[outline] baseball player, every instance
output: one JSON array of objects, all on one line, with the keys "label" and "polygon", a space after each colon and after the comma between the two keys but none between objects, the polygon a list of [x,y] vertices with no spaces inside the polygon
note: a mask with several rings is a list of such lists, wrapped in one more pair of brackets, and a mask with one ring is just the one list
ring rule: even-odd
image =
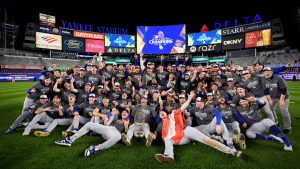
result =
[{"label": "baseball player", "polygon": [[164,141],[165,145],[165,149],[164,154],[156,154],[155,157],[158,161],[167,163],[170,162],[174,162],[174,158],[173,145],[181,145],[189,143],[193,140],[199,141],[216,149],[227,154],[232,154],[232,155],[240,158],[241,152],[231,148],[217,141],[211,139],[204,134],[192,127],[186,126],[186,122],[181,112],[186,109],[190,103],[192,99],[196,94],[193,91],[189,96],[187,101],[177,110],[173,110],[171,114],[167,114],[166,112],[162,111],[160,113],[160,117],[163,121],[162,132],[162,137]]},{"label": "baseball player", "polygon": [[43,105],[47,103],[48,99],[47,95],[41,95],[39,101],[36,102],[31,105],[28,110],[24,111],[14,122],[7,130],[4,134],[9,134],[15,130],[21,122],[22,123],[25,119],[29,119],[30,122],[34,117],[36,115],[35,112],[38,108],[42,107]]},{"label": "baseball player", "polygon": [[[56,94],[53,98],[53,99],[52,103],[48,103],[44,105],[40,108],[39,108],[34,112],[37,114],[28,125],[24,130],[23,135],[24,136],[30,135],[29,134],[32,129],[44,129],[48,127],[52,122],[54,119],[62,117],[65,111],[62,105],[61,104],[61,97],[57,95]],[[39,125],[38,122],[40,122],[38,121],[46,123],[43,125]]]},{"label": "baseball player", "polygon": [[[117,121],[116,121],[110,126],[89,122],[84,125],[78,132],[72,136],[59,141],[56,141],[55,144],[66,146],[71,146],[74,141],[84,135],[91,131],[95,132],[101,135],[106,141],[103,143],[95,146],[91,146],[87,149],[85,151],[83,155],[87,157],[97,152],[98,151],[107,149],[114,145],[120,140],[121,140],[121,133],[126,132],[130,123],[129,118],[128,120],[129,112],[125,109],[124,109],[121,114],[121,119]],[[95,111],[93,112],[94,116],[102,117],[102,114],[98,113]],[[113,114],[118,114],[117,109],[113,109]]]},{"label": "baseball player", "polygon": [[268,100],[265,93],[266,93],[262,83],[262,78],[260,77],[256,77],[252,75],[251,74],[248,70],[246,70],[242,72],[243,79],[240,85],[245,86],[249,92],[251,92],[254,96],[255,97],[259,99],[263,99],[265,102],[266,103],[264,107],[263,108],[268,118],[275,122],[276,122],[272,111],[269,104]]},{"label": "baseball player", "polygon": [[68,97],[68,104],[63,106],[65,111],[63,118],[58,118],[53,120],[52,122],[48,127],[48,128],[42,131],[35,131],[34,134],[35,136],[40,137],[44,137],[49,136],[52,130],[58,125],[67,126],[71,125],[73,120],[74,112],[77,112],[78,114],[78,109],[79,109],[77,104],[76,103],[76,97],[75,95],[71,93]]},{"label": "baseball player", "polygon": [[273,73],[272,69],[270,67],[266,67],[262,70],[264,70],[264,78],[262,82],[266,89],[267,89],[268,95],[267,95],[271,108],[271,109],[274,113],[275,122],[277,122],[276,107],[278,103],[279,103],[282,116],[284,130],[282,131],[287,134],[291,134],[292,130],[291,123],[291,119],[290,114],[288,109],[289,105],[289,95],[286,84],[284,79],[278,76],[274,76]]},{"label": "baseball player", "polygon": [[[284,143],[284,150],[289,151],[293,151],[292,145],[291,144],[282,132],[274,122],[268,118],[263,119],[260,115],[259,113],[259,109],[263,107],[265,104],[264,100],[259,100],[252,96],[251,96],[247,98],[241,98],[240,101],[240,106],[237,107],[237,110],[240,114],[242,118],[238,119],[244,128],[247,128],[246,133],[247,137],[251,139],[266,140],[272,141],[275,142]],[[263,135],[263,133],[269,131],[269,130],[278,136],[270,135]]]},{"label": "baseball player", "polygon": [[130,142],[134,134],[134,133],[142,132],[141,137],[143,134],[146,139],[146,147],[150,147],[153,140],[152,136],[150,132],[150,128],[149,124],[151,123],[152,118],[156,116],[156,113],[154,109],[147,105],[148,100],[147,99],[146,97],[142,97],[141,102],[141,104],[136,106],[133,110],[132,114],[134,118],[134,124],[130,125],[129,129],[126,136],[123,132],[122,137],[122,141],[128,146],[132,145],[131,144],[131,142]]}]

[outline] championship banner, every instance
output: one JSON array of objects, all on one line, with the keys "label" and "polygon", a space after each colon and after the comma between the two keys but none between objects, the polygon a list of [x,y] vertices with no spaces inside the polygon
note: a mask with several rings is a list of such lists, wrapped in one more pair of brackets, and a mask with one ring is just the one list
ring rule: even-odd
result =
[{"label": "championship banner", "polygon": [[104,34],[96,33],[86,32],[78,31],[74,31],[74,34],[73,32],[74,37],[86,38],[91,39],[97,39],[104,40]]},{"label": "championship banner", "polygon": [[221,43],[221,29],[217,30],[215,30],[207,32],[194,33],[188,34],[188,46],[194,46],[205,45]]},{"label": "championship banner", "polygon": [[56,23],[56,21],[55,16],[53,16],[45,14],[39,13],[39,15],[40,25],[44,25],[48,26],[55,27]]},{"label": "championship banner", "polygon": [[97,53],[101,52],[99,53],[104,53],[105,49],[104,51],[104,41],[102,40],[96,40],[90,39],[86,39],[85,42],[85,52],[90,52]]},{"label": "championship banner", "polygon": [[250,48],[255,47],[266,46],[271,45],[272,38],[271,37],[271,29],[265,29],[267,30],[262,30],[251,32],[247,32],[245,35],[245,48]]},{"label": "championship banner", "polygon": [[152,54],[170,54],[183,53],[185,52],[186,42],[186,27],[183,23],[182,25],[159,26],[141,26],[137,27],[137,53]]},{"label": "championship banner", "polygon": [[77,38],[65,36],[63,38],[63,50],[67,51],[71,51],[84,52],[85,48],[85,40],[81,38]]},{"label": "championship banner", "polygon": [[39,48],[49,49],[62,50],[62,39],[61,35],[57,35],[51,34],[46,33],[36,32],[36,47]]},{"label": "championship banner", "polygon": [[105,46],[112,47],[127,47],[134,48],[135,46],[135,36],[129,35],[125,35],[109,34],[105,34]]}]

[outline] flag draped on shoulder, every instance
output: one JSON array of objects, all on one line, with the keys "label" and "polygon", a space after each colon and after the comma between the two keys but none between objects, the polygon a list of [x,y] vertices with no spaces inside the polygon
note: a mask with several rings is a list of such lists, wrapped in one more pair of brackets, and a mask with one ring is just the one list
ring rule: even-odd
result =
[{"label": "flag draped on shoulder", "polygon": [[180,109],[176,110],[172,113],[164,120],[162,128],[162,136],[163,140],[170,138],[177,144],[179,144],[184,134],[184,125],[187,123],[185,119],[182,114]]}]

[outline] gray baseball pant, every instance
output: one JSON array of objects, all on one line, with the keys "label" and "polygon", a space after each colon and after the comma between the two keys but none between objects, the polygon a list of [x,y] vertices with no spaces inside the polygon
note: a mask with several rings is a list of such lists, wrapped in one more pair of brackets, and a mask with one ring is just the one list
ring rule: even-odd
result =
[{"label": "gray baseball pant", "polygon": [[[288,109],[289,105],[289,99],[285,99],[285,106],[283,107],[280,106],[280,110],[282,115],[283,125],[284,129],[291,129],[291,119],[290,114]],[[276,111],[276,107],[279,102],[279,99],[273,99],[273,106],[272,104],[271,109],[274,113],[275,111],[276,120],[277,118]]]},{"label": "gray baseball pant", "polygon": [[[48,116],[44,111],[43,113],[39,114],[36,115],[24,130],[23,135],[28,135],[32,129],[45,129],[50,125],[53,120],[52,118]],[[39,121],[45,123],[44,125],[39,125],[37,124]]]},{"label": "gray baseball pant", "polygon": [[121,140],[121,134],[115,127],[111,126],[107,126],[99,124],[94,123],[92,122],[88,122],[77,132],[72,136],[70,138],[71,141],[73,142],[77,139],[84,135],[90,131],[92,131],[102,135],[103,138],[107,140],[103,143],[96,146],[96,150],[104,150],[109,148],[114,145],[120,140]]}]

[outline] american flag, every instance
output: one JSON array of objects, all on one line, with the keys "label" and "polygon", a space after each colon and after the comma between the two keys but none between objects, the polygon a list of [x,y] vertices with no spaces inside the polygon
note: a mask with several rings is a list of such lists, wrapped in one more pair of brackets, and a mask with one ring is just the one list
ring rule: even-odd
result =
[{"label": "american flag", "polygon": [[45,36],[41,37],[41,38],[49,43],[55,42],[57,39],[51,36]]}]

